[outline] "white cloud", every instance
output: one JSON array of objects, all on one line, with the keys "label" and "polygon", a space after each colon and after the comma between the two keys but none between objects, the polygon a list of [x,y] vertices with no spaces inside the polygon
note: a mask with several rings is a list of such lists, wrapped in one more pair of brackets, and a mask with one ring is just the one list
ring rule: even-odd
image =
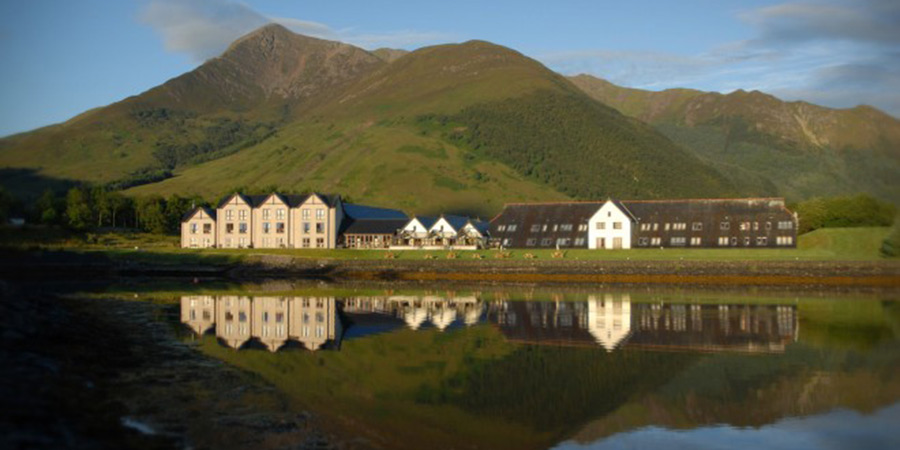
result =
[{"label": "white cloud", "polygon": [[834,107],[846,107],[864,103],[874,105],[900,118],[900,47],[900,2],[893,0],[831,0],[812,3],[785,3],[742,13],[737,16],[757,30],[751,39],[728,43],[700,54],[682,55],[668,53],[597,50],[551,53],[538,57],[552,68],[566,74],[589,73],[625,86],[655,90],[676,87],[686,87],[724,92],[740,89],[765,91],[789,100],[801,99]]},{"label": "white cloud", "polygon": [[358,33],[351,29],[335,30],[325,24],[295,18],[267,16],[242,3],[226,0],[150,0],[141,11],[139,19],[160,33],[168,50],[187,54],[196,61],[202,61],[220,54],[236,39],[268,23],[278,23],[297,33],[320,38],[340,41],[369,49],[384,47],[395,47],[408,48],[450,40],[451,34],[405,30],[380,33]]}]

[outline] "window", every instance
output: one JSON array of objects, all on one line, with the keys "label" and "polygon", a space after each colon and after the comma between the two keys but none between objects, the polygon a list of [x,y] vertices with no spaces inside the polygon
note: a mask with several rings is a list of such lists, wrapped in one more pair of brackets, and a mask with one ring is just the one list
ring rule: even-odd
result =
[{"label": "window", "polygon": [[793,222],[791,221],[779,221],[778,224],[778,229],[781,230],[788,230],[793,228]]},{"label": "window", "polygon": [[791,236],[778,236],[776,239],[776,244],[780,246],[788,246],[793,244],[793,237]]},{"label": "window", "polygon": [[502,241],[502,245],[504,246],[508,246],[510,244],[511,240],[510,238],[504,238]]},{"label": "window", "polygon": [[690,243],[691,246],[700,246],[702,241],[700,237],[692,237]]},{"label": "window", "polygon": [[721,246],[728,246],[729,240],[730,239],[726,236],[723,236],[718,238],[718,245]]},{"label": "window", "polygon": [[754,231],[758,231],[759,229],[759,222],[753,222],[753,229]]},{"label": "window", "polygon": [[731,237],[731,240],[730,245],[733,246],[737,246],[737,237]]},{"label": "window", "polygon": [[239,224],[239,233],[244,234],[246,234],[248,228],[247,223],[242,222],[242,223]]},{"label": "window", "polygon": [[319,220],[323,220],[325,217],[325,210],[323,209],[317,209],[316,212],[316,219]]},{"label": "window", "polygon": [[302,241],[302,248],[309,248],[310,246],[310,238],[303,238]]},{"label": "window", "polygon": [[506,225],[500,225],[497,227],[497,231],[500,232],[504,232],[506,229]]},{"label": "window", "polygon": [[193,222],[190,226],[190,233],[193,234],[197,234],[198,228],[198,224],[194,223]]},{"label": "window", "polygon": [[674,223],[673,226],[673,230],[686,230],[686,223],[682,222],[680,223]]},{"label": "window", "polygon": [[605,222],[597,222],[596,225],[596,229],[599,230],[605,230],[606,226]]},{"label": "window", "polygon": [[766,222],[765,229],[768,231],[772,229],[772,223],[770,222]]},{"label": "window", "polygon": [[669,231],[670,229],[670,223],[665,223],[664,228],[665,231]]},{"label": "window", "polygon": [[242,210],[238,211],[239,215],[238,213],[239,220],[246,220],[247,218],[247,211],[245,210]]},{"label": "window", "polygon": [[234,232],[234,224],[230,223],[226,224],[226,233],[230,233],[229,234]]},{"label": "window", "polygon": [[703,227],[703,223],[701,222],[693,222],[692,225],[692,230],[695,231],[702,231]]},{"label": "window", "polygon": [[325,232],[325,230],[324,223],[316,223],[316,233],[320,234]]},{"label": "window", "polygon": [[588,227],[588,225],[586,224],[580,224],[578,227],[578,231],[580,232],[584,232],[587,231]]},{"label": "window", "polygon": [[275,317],[275,322],[278,323],[283,323],[284,321],[284,313],[282,312],[276,312]]},{"label": "window", "polygon": [[276,233],[277,233],[281,234],[285,232],[285,223],[283,222],[277,222],[276,225]]},{"label": "window", "polygon": [[642,223],[640,226],[640,230],[643,231],[649,231],[651,227],[651,224],[647,223]]},{"label": "window", "polygon": [[656,231],[658,230],[658,223],[653,223],[653,230]]},{"label": "window", "polygon": [[526,246],[531,247],[535,246],[536,242],[536,238],[530,238],[526,240]]},{"label": "window", "polygon": [[721,222],[720,225],[720,230],[730,230],[730,222]]},{"label": "window", "polygon": [[507,231],[512,232],[516,231],[517,227],[517,224],[511,224],[507,226]]},{"label": "window", "polygon": [[670,240],[670,245],[673,246],[684,246],[686,242],[686,238],[684,237],[672,237]]},{"label": "window", "polygon": [[238,319],[239,322],[247,322],[247,316],[246,312],[241,311],[238,315],[239,318]]},{"label": "window", "polygon": [[586,238],[580,237],[581,238],[576,238],[574,242],[574,246],[579,247],[583,247],[585,244]]},{"label": "window", "polygon": [[196,247],[197,245],[196,241],[197,242],[195,237],[191,237],[190,240],[190,246],[192,247]]},{"label": "window", "polygon": [[530,231],[531,233],[535,233],[540,231],[541,225],[537,224],[531,226]]},{"label": "window", "polygon": [[233,220],[233,211],[229,209],[230,210],[226,210],[226,212],[225,216],[226,220]]},{"label": "window", "polygon": [[649,239],[646,237],[639,237],[638,240],[638,246],[647,246],[649,242]]},{"label": "window", "polygon": [[319,248],[323,248],[325,247],[324,238],[317,238],[316,241],[316,247]]},{"label": "window", "polygon": [[560,230],[563,231],[567,231],[569,232],[573,230],[573,225],[571,224],[563,224],[561,225],[560,226]]},{"label": "window", "polygon": [[266,208],[262,210],[262,219],[264,220],[268,220],[270,217],[270,209]]},{"label": "window", "polygon": [[207,224],[203,224],[203,234],[211,234],[212,226],[212,224],[206,223]]},{"label": "window", "polygon": [[661,238],[659,237],[653,237],[650,242],[651,244],[651,246],[660,246],[661,244]]},{"label": "window", "polygon": [[263,232],[264,234],[268,234],[270,231],[270,224],[269,222],[265,222],[261,225],[263,225]]},{"label": "window", "polygon": [[542,227],[542,231],[545,232],[547,231],[548,227],[547,223],[546,225],[545,223]]},{"label": "window", "polygon": [[750,246],[751,239],[749,238],[751,237],[744,237],[743,242],[745,243],[742,245],[746,246]]},{"label": "window", "polygon": [[759,236],[761,237],[756,237],[756,245],[759,246],[767,246],[767,237],[763,236]]},{"label": "window", "polygon": [[551,245],[553,240],[551,239],[553,238],[545,238],[541,240],[541,246],[546,247]]},{"label": "window", "polygon": [[310,210],[305,208],[301,210],[301,215],[302,219],[306,220],[310,218]]},{"label": "window", "polygon": [[307,222],[304,222],[302,225],[302,230],[304,234],[306,234],[310,233],[311,228],[311,224]]},{"label": "window", "polygon": [[556,244],[556,245],[560,247],[569,246],[571,242],[571,238],[558,238]]},{"label": "window", "polygon": [[613,229],[619,230],[622,229],[622,222],[613,222]]},{"label": "window", "polygon": [[285,210],[283,209],[277,209],[276,212],[276,219],[281,220],[283,220],[285,217]]}]

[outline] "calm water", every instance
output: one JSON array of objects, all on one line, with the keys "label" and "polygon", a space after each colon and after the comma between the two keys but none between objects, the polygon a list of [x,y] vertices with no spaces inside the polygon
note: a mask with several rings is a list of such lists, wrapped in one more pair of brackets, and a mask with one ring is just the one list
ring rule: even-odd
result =
[{"label": "calm water", "polygon": [[321,290],[304,295],[187,295],[180,297],[181,319],[202,352],[262,376],[302,408],[313,410],[338,429],[386,448],[737,448],[900,448],[900,302],[878,298],[828,298],[714,293],[597,291],[570,293],[498,290],[486,292],[368,292],[364,295],[335,294]]}]

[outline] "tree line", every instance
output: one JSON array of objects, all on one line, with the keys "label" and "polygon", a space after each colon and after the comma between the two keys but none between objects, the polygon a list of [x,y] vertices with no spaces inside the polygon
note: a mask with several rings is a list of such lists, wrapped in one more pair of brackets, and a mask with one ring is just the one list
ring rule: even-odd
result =
[{"label": "tree line", "polygon": [[0,218],[5,223],[12,217],[21,217],[28,223],[36,223],[51,226],[61,226],[77,231],[106,227],[134,229],[159,234],[179,233],[181,218],[195,206],[208,206],[208,202],[199,197],[184,197],[177,195],[172,195],[167,198],[157,195],[142,197],[128,197],[117,191],[98,186],[79,186],[71,188],[62,195],[48,188],[34,201],[26,204],[13,196],[4,188],[0,186]]}]

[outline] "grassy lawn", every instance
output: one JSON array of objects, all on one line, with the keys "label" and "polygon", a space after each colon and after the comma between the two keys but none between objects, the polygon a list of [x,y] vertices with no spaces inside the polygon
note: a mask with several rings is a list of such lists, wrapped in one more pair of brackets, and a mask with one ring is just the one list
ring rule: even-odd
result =
[{"label": "grassy lawn", "polygon": [[[473,260],[480,256],[484,262],[496,259],[498,252],[494,250],[466,251],[386,251],[382,250],[314,249],[183,249],[178,247],[178,238],[174,236],[161,236],[138,233],[99,233],[77,236],[45,230],[18,235],[7,230],[1,242],[19,247],[38,246],[42,248],[53,248],[84,251],[102,251],[115,258],[177,263],[192,263],[204,260],[214,263],[223,263],[254,259],[270,255],[279,255],[311,259],[384,260],[389,253],[398,260],[451,260],[450,253],[458,260]],[[564,260],[637,261],[687,260],[694,261],[780,261],[803,260],[813,261],[846,260],[864,261],[889,260],[880,255],[879,247],[891,229],[882,227],[866,228],[846,228],[822,229],[800,236],[797,249],[667,249],[593,250],[580,249],[564,251]],[[508,251],[508,260],[526,260],[530,254],[535,260],[553,260],[554,249],[513,249]]]}]

